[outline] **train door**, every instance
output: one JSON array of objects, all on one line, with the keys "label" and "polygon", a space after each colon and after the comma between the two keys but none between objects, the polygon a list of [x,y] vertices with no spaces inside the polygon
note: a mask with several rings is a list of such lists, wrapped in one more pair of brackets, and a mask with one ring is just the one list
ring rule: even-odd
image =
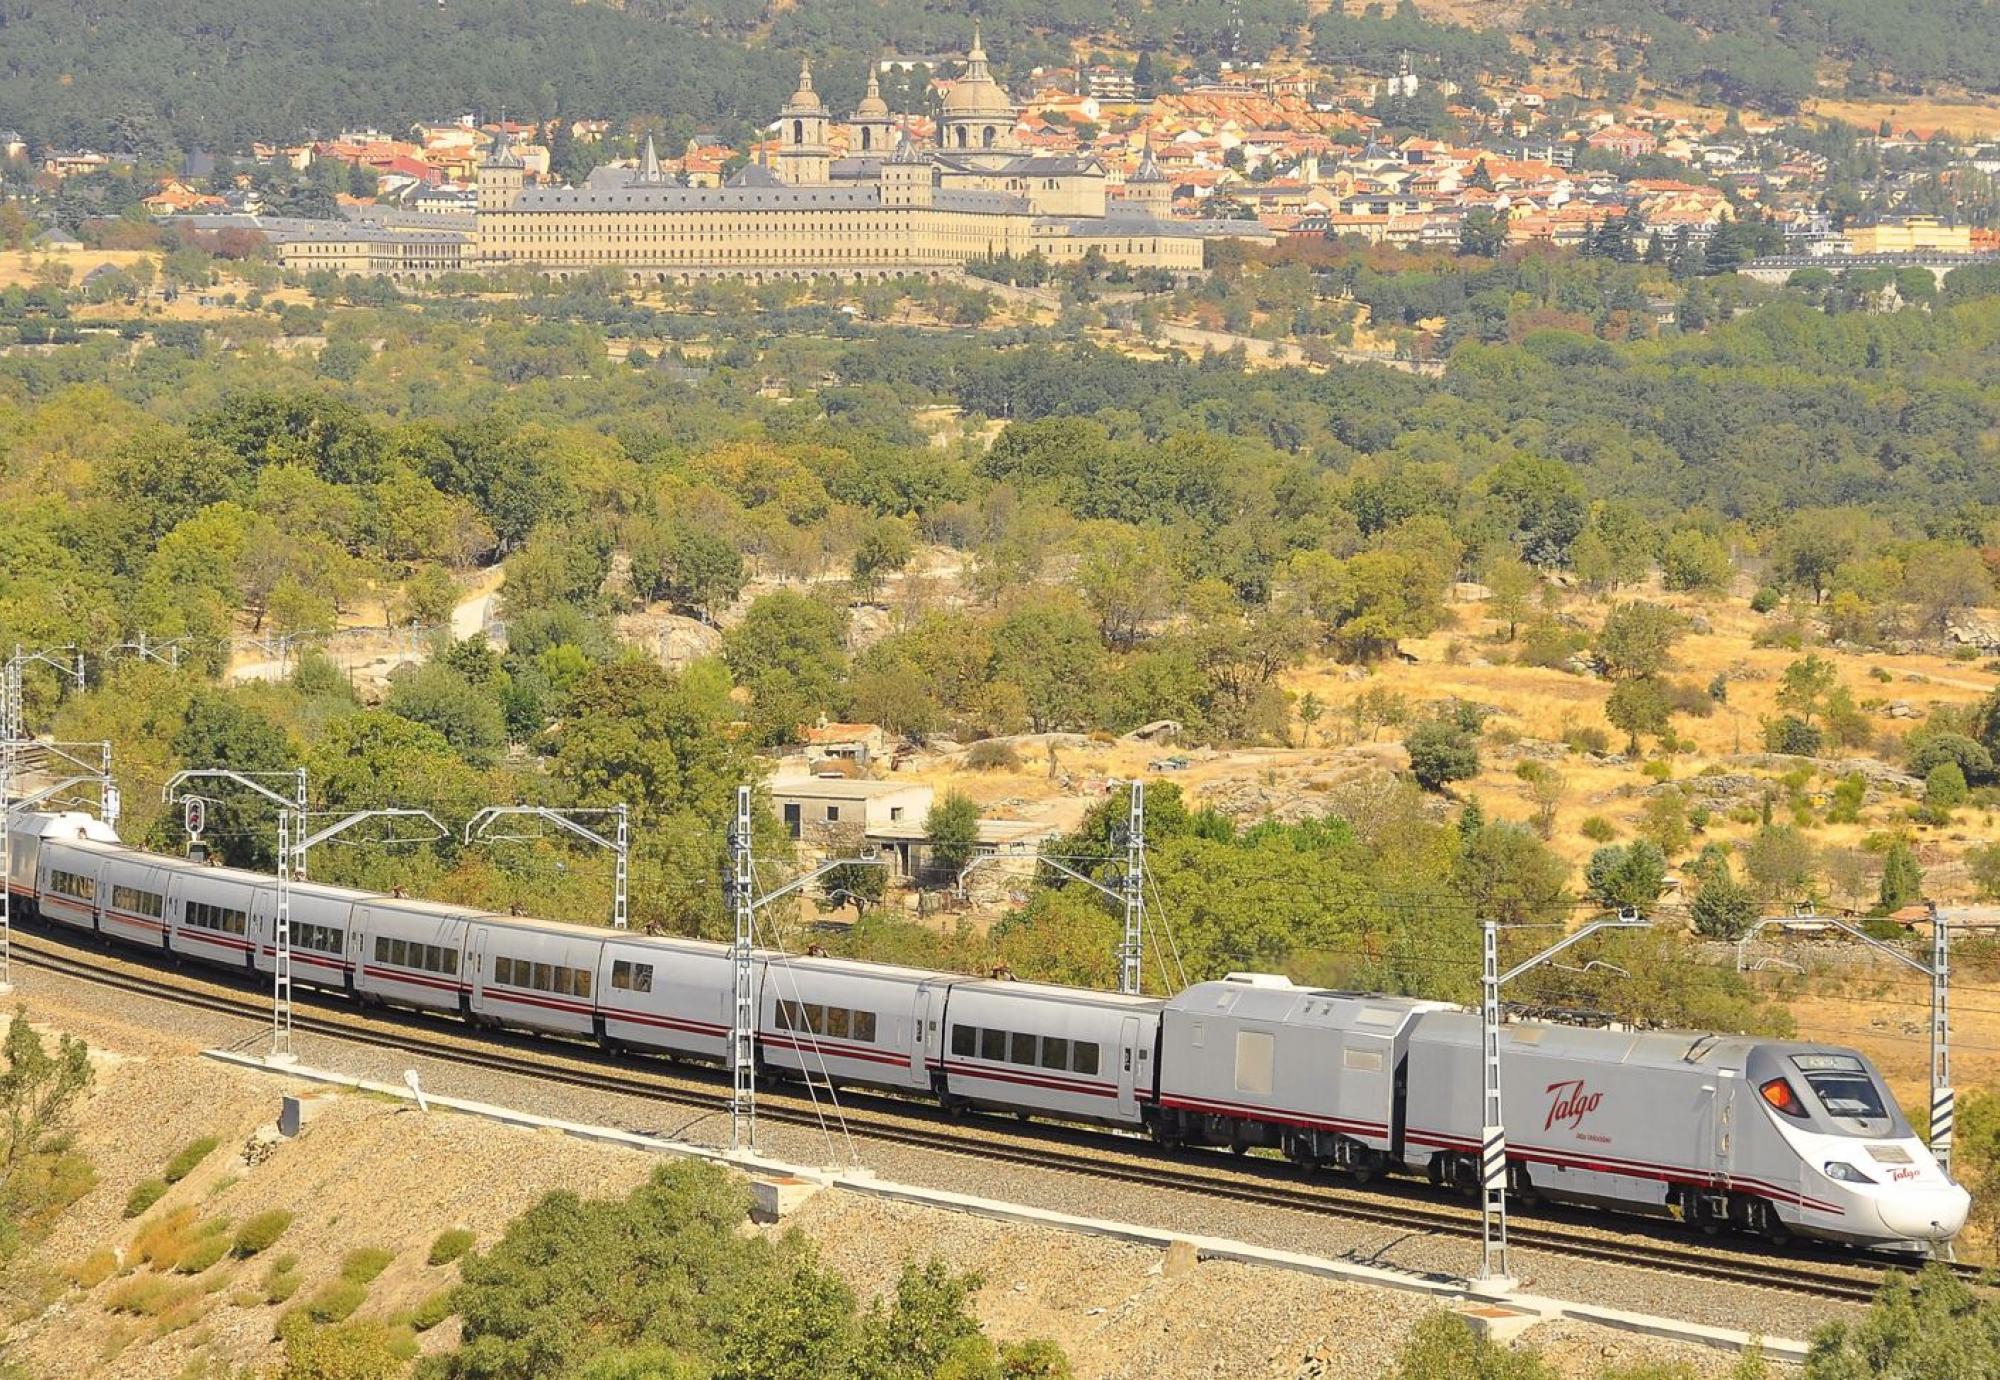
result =
[{"label": "train door", "polygon": [[1726,1182],[1732,1171],[1735,1105],[1735,1093],[1740,1085],[1733,1070],[1717,1069],[1717,1075],[1710,1087],[1710,1113],[1712,1129],[1712,1171],[1719,1182]]},{"label": "train door", "polygon": [[483,925],[468,926],[464,950],[465,972],[460,975],[462,1008],[467,1014],[481,1008],[486,972],[485,958],[487,953],[490,929]]},{"label": "train door", "polygon": [[1129,1118],[1137,1115],[1136,1091],[1139,1066],[1139,1034],[1140,1022],[1137,1016],[1127,1016],[1122,1019],[1119,1043],[1118,1076],[1118,1108],[1121,1116]]},{"label": "train door", "polygon": [[920,1087],[929,1085],[928,1068],[943,1059],[943,1041],[942,1026],[949,983],[925,979],[918,982],[914,1008],[915,1013],[908,1048],[912,1084]]}]

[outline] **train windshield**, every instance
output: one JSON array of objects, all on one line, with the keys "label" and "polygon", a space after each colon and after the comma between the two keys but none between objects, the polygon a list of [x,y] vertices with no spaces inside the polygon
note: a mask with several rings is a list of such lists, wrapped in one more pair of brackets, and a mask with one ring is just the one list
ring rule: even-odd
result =
[{"label": "train windshield", "polygon": [[1832,1117],[1882,1121],[1890,1116],[1882,1092],[1859,1059],[1842,1055],[1805,1055],[1794,1058],[1810,1088]]}]

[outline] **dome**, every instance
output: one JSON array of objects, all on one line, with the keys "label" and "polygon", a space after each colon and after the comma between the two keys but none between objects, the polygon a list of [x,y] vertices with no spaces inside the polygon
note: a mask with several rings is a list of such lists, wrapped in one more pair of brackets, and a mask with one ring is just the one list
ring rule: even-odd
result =
[{"label": "dome", "polygon": [[968,53],[966,71],[952,86],[943,101],[943,113],[947,117],[1005,116],[1011,121],[1015,113],[1015,108],[1002,87],[991,76],[978,25],[975,25],[971,49]]},{"label": "dome", "polygon": [[866,91],[855,110],[855,119],[860,120],[879,120],[886,121],[889,117],[889,112],[886,102],[881,95],[879,82],[876,72],[871,68],[868,75]]},{"label": "dome", "polygon": [[798,88],[789,98],[786,108],[787,112],[824,112],[824,106],[821,98],[814,88],[809,60],[802,60]]}]

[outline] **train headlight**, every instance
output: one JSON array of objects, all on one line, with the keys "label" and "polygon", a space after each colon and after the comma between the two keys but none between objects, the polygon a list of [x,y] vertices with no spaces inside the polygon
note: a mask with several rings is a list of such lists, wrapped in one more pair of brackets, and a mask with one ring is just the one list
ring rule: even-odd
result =
[{"label": "train headlight", "polygon": [[1871,1184],[1876,1181],[1849,1163],[1837,1161],[1831,1161],[1823,1165],[1824,1171],[1829,1178],[1839,1181],[1858,1184]]}]

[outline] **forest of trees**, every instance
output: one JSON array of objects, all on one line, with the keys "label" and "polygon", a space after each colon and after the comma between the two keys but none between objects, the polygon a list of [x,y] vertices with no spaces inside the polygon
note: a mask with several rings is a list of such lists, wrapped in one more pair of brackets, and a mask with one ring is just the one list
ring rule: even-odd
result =
[{"label": "forest of trees", "polygon": [[1530,10],[1526,25],[1544,47],[1568,50],[1612,36],[1617,67],[1637,71],[1667,89],[1778,111],[1792,110],[1816,91],[1820,64],[1831,60],[1849,68],[1849,90],[1866,97],[1885,81],[1892,90],[1909,92],[1949,85],[1982,92],[2000,91],[2000,14],[1990,0],[1670,0],[1665,5],[1635,0],[1548,0]]},{"label": "forest of trees", "polygon": [[[9,59],[0,72],[0,126],[20,129],[37,147],[86,145],[160,160],[192,147],[226,154],[256,139],[289,140],[360,124],[394,130],[471,111],[487,118],[674,116],[735,136],[768,119],[795,85],[800,55],[815,59],[828,100],[843,110],[859,97],[866,65],[881,52],[957,53],[970,41],[972,6],[955,0],[916,9],[863,0],[770,7],[758,0],[637,0],[550,5],[532,0],[453,0],[450,5],[392,4],[329,9],[303,0],[96,0],[53,5],[0,2],[0,39]],[[1264,57],[1304,19],[1299,0],[1181,0],[1170,5],[1128,0],[1086,0],[1053,8],[1015,0],[988,0],[977,7],[1000,75],[1068,61],[1067,41],[1101,34],[1177,62]]]}]

